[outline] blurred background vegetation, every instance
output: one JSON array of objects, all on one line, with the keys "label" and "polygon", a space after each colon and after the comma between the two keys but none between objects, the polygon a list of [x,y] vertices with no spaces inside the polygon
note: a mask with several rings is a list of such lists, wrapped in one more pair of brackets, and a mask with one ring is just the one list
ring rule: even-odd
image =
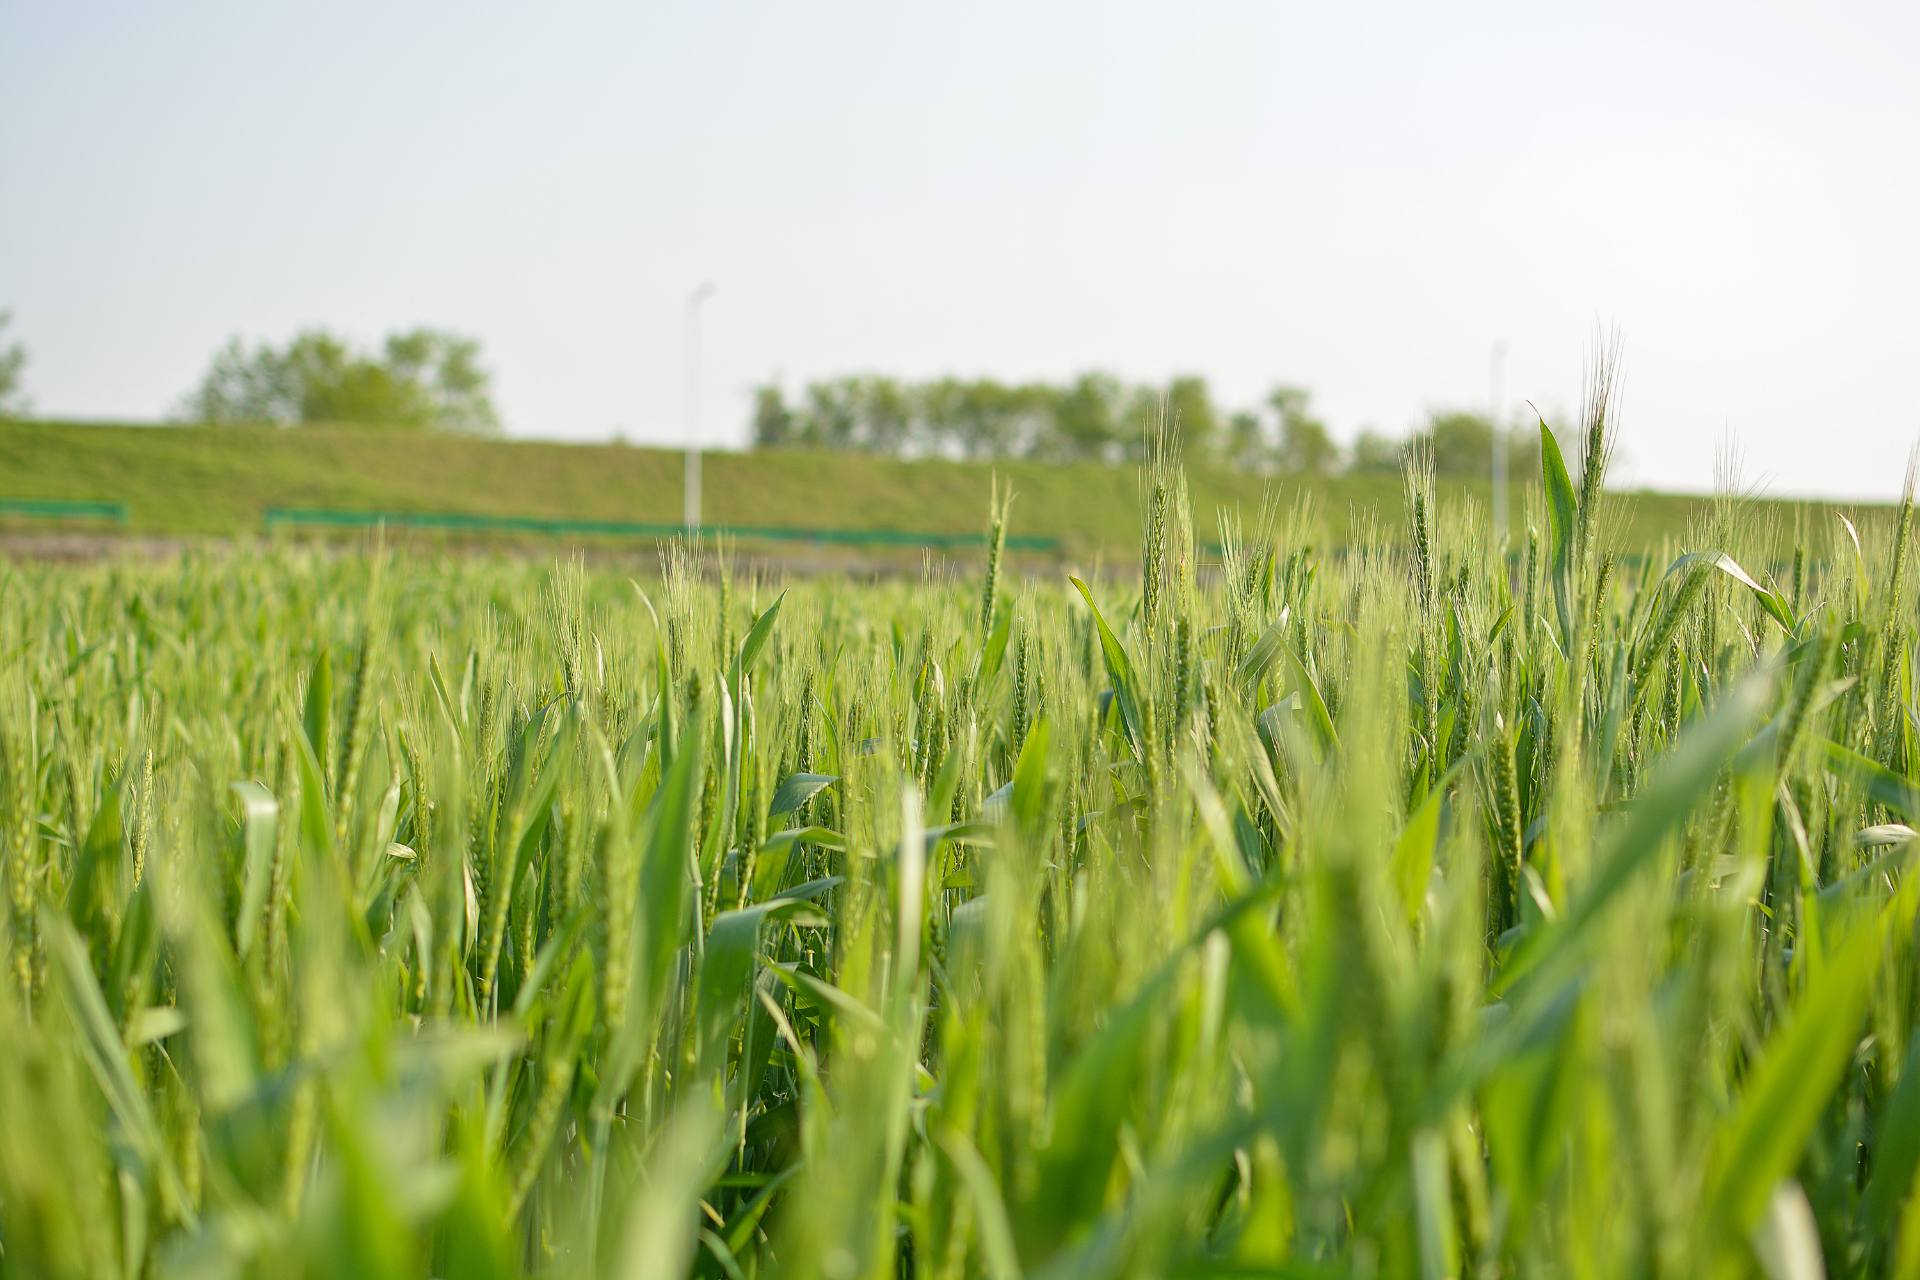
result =
[{"label": "blurred background vegetation", "polygon": [[[750,448],[864,453],[906,459],[1120,463],[1140,462],[1150,424],[1168,423],[1188,463],[1257,473],[1320,477],[1342,473],[1398,473],[1415,448],[1431,452],[1438,475],[1477,478],[1489,476],[1497,430],[1507,433],[1512,475],[1531,475],[1538,467],[1537,425],[1531,422],[1495,424],[1484,411],[1443,407],[1403,437],[1366,427],[1346,446],[1315,411],[1308,388],[1281,383],[1256,406],[1221,405],[1203,376],[1179,374],[1161,385],[1128,383],[1106,372],[1088,371],[1060,384],[946,377],[916,382],[874,373],[812,380],[791,398],[777,382],[756,387],[746,437]],[[197,384],[180,401],[175,419],[182,424],[363,427],[489,436],[504,434],[479,340],[450,330],[416,326],[369,346],[324,328],[306,328],[280,344],[232,339],[214,354]],[[0,310],[0,413],[22,416],[29,406],[21,392],[26,348],[6,341],[9,314]]]},{"label": "blurred background vegetation", "polygon": [[[1414,447],[1431,450],[1438,474],[1479,477],[1490,474],[1496,426],[1483,411],[1438,409],[1406,438],[1365,428],[1350,446],[1342,446],[1314,410],[1308,389],[1277,384],[1260,405],[1230,408],[1217,403],[1204,377],[1182,374],[1161,385],[1127,384],[1107,373],[1087,372],[1064,384],[947,378],[915,383],[879,375],[851,376],[811,382],[791,401],[781,386],[769,384],[756,389],[751,438],[756,448],[811,448],[895,456],[1121,463],[1141,461],[1148,423],[1169,422],[1187,460],[1244,470],[1320,477],[1342,471],[1398,473]],[[1538,470],[1537,424],[1503,424],[1515,473]]]},{"label": "blurred background vegetation", "polygon": [[[1090,371],[1062,384],[947,378],[916,382],[871,374],[811,381],[794,394],[773,383],[755,389],[746,450],[708,453],[705,518],[708,524],[973,533],[997,475],[1020,495],[1014,518],[1019,533],[1059,539],[1061,555],[1094,558],[1126,550],[1137,534],[1137,471],[1150,423],[1167,422],[1191,476],[1202,537],[1214,537],[1221,518],[1310,495],[1318,512],[1315,536],[1340,544],[1365,527],[1398,519],[1404,463],[1417,449],[1430,453],[1442,488],[1489,507],[1496,426],[1483,411],[1439,408],[1404,436],[1364,429],[1345,445],[1316,412],[1308,389],[1279,383],[1255,406],[1225,407],[1197,375],[1144,385]],[[0,499],[54,499],[124,503],[135,534],[228,536],[258,532],[270,507],[666,523],[681,517],[682,448],[508,440],[493,399],[492,374],[478,341],[450,330],[419,326],[366,345],[324,329],[307,329],[280,343],[232,341],[216,352],[168,426],[30,421],[22,383],[28,355],[0,318],[0,474]],[[1699,496],[1641,494],[1626,510],[1627,533],[1643,547],[1680,533],[1705,503]],[[1538,424],[1506,423],[1512,500],[1524,531],[1528,496],[1539,480]],[[1810,504],[1768,503],[1776,553],[1789,555]],[[0,515],[0,531],[23,524]]]},{"label": "blurred background vegetation", "polygon": [[8,340],[8,332],[11,326],[11,312],[0,308],[0,417],[26,412],[29,405],[21,390],[22,378],[28,355],[23,344]]},{"label": "blurred background vegetation", "polygon": [[377,351],[358,351],[348,340],[320,328],[303,331],[280,347],[265,342],[249,347],[236,337],[216,353],[200,384],[182,401],[181,416],[187,420],[215,424],[282,424],[345,423],[407,429],[432,429],[482,435],[499,434],[500,422],[477,340],[441,330],[418,328],[388,336]]}]

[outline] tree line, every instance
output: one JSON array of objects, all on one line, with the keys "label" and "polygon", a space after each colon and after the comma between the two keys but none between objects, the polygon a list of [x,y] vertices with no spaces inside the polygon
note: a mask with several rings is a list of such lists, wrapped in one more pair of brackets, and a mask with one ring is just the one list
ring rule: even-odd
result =
[{"label": "tree line", "polygon": [[[1412,449],[1429,450],[1440,474],[1484,475],[1491,465],[1496,425],[1481,411],[1436,410],[1408,437],[1363,430],[1350,446],[1342,446],[1312,409],[1310,393],[1298,386],[1276,385],[1258,406],[1229,410],[1217,404],[1204,378],[1179,375],[1163,385],[1135,384],[1095,371],[1063,384],[946,378],[914,383],[883,376],[849,376],[808,383],[793,400],[777,383],[756,388],[750,433],[754,447],[828,449],[909,457],[1124,462],[1141,458],[1151,424],[1164,423],[1191,460],[1244,470],[1309,474],[1398,471]],[[1509,428],[1509,459],[1514,474],[1527,474],[1539,464],[1537,431]]]},{"label": "tree line", "polygon": [[181,416],[193,421],[226,424],[274,424],[331,423],[497,435],[501,426],[477,340],[441,330],[417,328],[389,335],[377,348],[363,349],[324,329],[304,330],[280,346],[264,342],[249,346],[235,337],[216,353],[200,382],[182,401]]},{"label": "tree line", "polygon": [[[1221,407],[1202,376],[1176,376],[1164,384],[1128,383],[1107,373],[1086,372],[1064,384],[947,378],[916,382],[872,375],[811,381],[792,400],[776,382],[755,391],[749,434],[756,449],[803,448],[956,459],[1125,462],[1141,460],[1151,424],[1165,424],[1190,461],[1264,473],[1396,472],[1415,448],[1429,452],[1440,475],[1480,476],[1490,469],[1496,427],[1482,411],[1436,410],[1407,437],[1365,429],[1347,446],[1337,441],[1313,408],[1308,390],[1278,384],[1255,407]],[[334,423],[494,435],[502,429],[478,341],[439,329],[414,328],[366,348],[325,329],[305,329],[281,344],[230,341],[216,352],[197,386],[181,400],[179,416],[188,421],[232,424]],[[10,314],[0,309],[0,415],[26,412],[20,385],[26,349],[5,339]],[[1511,474],[1533,474],[1538,468],[1538,433],[1530,428],[1509,429]]]},{"label": "tree line", "polygon": [[[502,428],[478,340],[449,331],[419,327],[390,334],[382,342],[368,348],[321,327],[302,330],[281,344],[260,342],[250,345],[236,337],[217,350],[197,385],[180,399],[176,418],[208,424],[294,425],[323,423],[496,435]],[[21,417],[31,408],[21,386],[28,355],[22,343],[8,340],[11,312],[0,308],[0,417]]]}]

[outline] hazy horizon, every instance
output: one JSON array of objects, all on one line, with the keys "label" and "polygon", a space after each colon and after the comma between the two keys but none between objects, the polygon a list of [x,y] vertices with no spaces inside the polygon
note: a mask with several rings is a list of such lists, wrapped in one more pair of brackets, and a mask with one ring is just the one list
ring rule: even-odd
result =
[{"label": "hazy horizon", "polygon": [[1220,4],[1167,23],[1148,5],[983,6],[961,13],[851,4],[816,11],[774,6],[306,6],[110,5],[14,8],[0,47],[0,300],[31,353],[24,389],[48,417],[154,418],[169,412],[229,336],[276,340],[315,325],[367,340],[420,323],[481,339],[514,437],[683,442],[684,302],[707,279],[701,400],[708,443],[742,444],[751,386],[860,372],[1061,380],[1091,368],[1142,381],[1196,372],[1227,408],[1254,403],[1276,382],[1304,385],[1343,442],[1365,427],[1404,434],[1431,408],[1484,408],[1492,344],[1507,343],[1503,406],[1572,414],[1600,331],[1618,330],[1624,358],[1621,485],[1708,490],[1728,438],[1770,494],[1886,498],[1896,494],[1920,423],[1908,374],[1920,347],[1909,299],[1920,279],[1912,144],[1920,137],[1920,13],[1888,4],[1765,13],[1743,5],[1625,6],[1567,14],[1496,4],[1462,15],[1403,5],[1363,13]]}]

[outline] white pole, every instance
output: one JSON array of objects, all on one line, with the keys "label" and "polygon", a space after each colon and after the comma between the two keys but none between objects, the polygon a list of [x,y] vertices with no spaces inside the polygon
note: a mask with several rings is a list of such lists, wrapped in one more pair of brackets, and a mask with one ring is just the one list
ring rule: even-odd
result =
[{"label": "white pole", "polygon": [[1504,421],[1504,367],[1507,345],[1503,339],[1494,343],[1491,351],[1489,417],[1493,432],[1492,447],[1492,506],[1495,541],[1504,554],[1508,519],[1508,441]]},{"label": "white pole", "polygon": [[703,282],[689,295],[686,305],[686,444],[684,504],[684,525],[691,532],[701,526],[701,442],[699,415],[699,319],[701,307],[716,292],[712,282]]}]

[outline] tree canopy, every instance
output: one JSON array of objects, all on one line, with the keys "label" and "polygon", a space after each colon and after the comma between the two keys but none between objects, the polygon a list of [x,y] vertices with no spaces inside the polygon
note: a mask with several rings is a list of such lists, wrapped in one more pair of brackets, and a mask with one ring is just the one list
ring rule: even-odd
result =
[{"label": "tree canopy", "polygon": [[21,391],[21,375],[27,361],[27,354],[23,345],[18,342],[7,343],[4,336],[11,324],[11,310],[0,309],[0,415],[23,413],[29,405]]},{"label": "tree canopy", "polygon": [[1161,386],[1129,385],[1106,373],[1088,372],[1064,385],[950,378],[912,384],[884,376],[854,376],[809,383],[793,401],[775,384],[756,390],[752,432],[756,448],[805,447],[975,459],[1022,457],[1054,461],[1139,459],[1145,452],[1149,425],[1165,422],[1189,456],[1208,457],[1236,442],[1257,453],[1271,444],[1264,424],[1255,424],[1249,439],[1245,423],[1222,416],[1203,377],[1182,375]]},{"label": "tree canopy", "polygon": [[203,422],[300,424],[329,423],[496,434],[501,428],[477,340],[427,327],[391,334],[377,352],[357,350],[348,341],[324,329],[299,332],[282,347],[263,342],[250,348],[236,337],[216,353],[199,386],[184,399],[183,415]]},{"label": "tree canopy", "polygon": [[[913,456],[1121,461],[1140,458],[1150,425],[1165,423],[1188,458],[1247,470],[1323,476],[1340,470],[1398,472],[1415,448],[1431,452],[1440,475],[1483,476],[1490,472],[1494,427],[1483,413],[1435,410],[1409,439],[1364,430],[1349,450],[1343,450],[1301,386],[1276,385],[1258,407],[1228,412],[1217,405],[1204,378],[1179,375],[1163,385],[1130,385],[1106,373],[1088,372],[1062,385],[945,378],[915,384],[874,374],[809,382],[793,400],[776,384],[755,390],[751,439],[760,448],[804,447]],[[1537,434],[1530,428],[1510,434],[1510,473],[1521,476],[1538,467]]]}]

